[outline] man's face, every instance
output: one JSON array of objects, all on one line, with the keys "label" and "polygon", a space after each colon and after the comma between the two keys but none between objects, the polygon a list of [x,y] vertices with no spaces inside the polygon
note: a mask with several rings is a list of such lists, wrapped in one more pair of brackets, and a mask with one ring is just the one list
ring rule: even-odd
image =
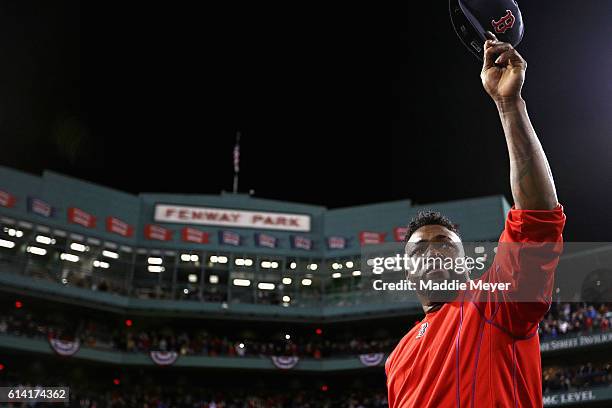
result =
[{"label": "man's face", "polygon": [[[415,231],[410,237],[405,247],[405,252],[412,260],[411,264],[416,267],[412,270],[407,271],[407,278],[419,285],[419,281],[431,281],[440,283],[446,281],[457,279],[461,281],[467,281],[467,273],[458,274],[453,267],[458,259],[463,259],[465,255],[461,240],[456,233],[441,225],[426,225]],[[456,292],[429,291],[418,289],[417,294],[425,306],[435,303],[446,302],[453,299]]]}]

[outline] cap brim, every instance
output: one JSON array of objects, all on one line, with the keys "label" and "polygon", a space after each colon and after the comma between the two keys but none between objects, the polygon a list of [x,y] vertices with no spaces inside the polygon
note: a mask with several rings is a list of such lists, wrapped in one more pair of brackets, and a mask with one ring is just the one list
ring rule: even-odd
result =
[{"label": "cap brim", "polygon": [[483,41],[479,33],[465,15],[459,3],[459,0],[449,0],[449,11],[452,25],[457,35],[466,48],[480,61],[482,62],[484,57]]}]

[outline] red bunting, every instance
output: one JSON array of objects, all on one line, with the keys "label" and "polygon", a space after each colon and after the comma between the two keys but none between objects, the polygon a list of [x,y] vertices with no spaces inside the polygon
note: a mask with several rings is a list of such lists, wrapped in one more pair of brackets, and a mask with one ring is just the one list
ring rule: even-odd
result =
[{"label": "red bunting", "polygon": [[201,244],[209,244],[209,233],[195,228],[186,227],[182,229],[182,240],[185,242],[191,242]]},{"label": "red bunting", "polygon": [[385,240],[386,233],[363,231],[359,234],[360,245],[361,243],[362,247],[364,245],[379,244],[384,242]]},{"label": "red bunting", "polygon": [[151,240],[168,241],[172,239],[172,231],[166,228],[156,225],[150,224],[146,224],[144,232],[145,238]]},{"label": "red bunting", "polygon": [[16,202],[16,197],[9,193],[5,191],[0,190],[0,206],[8,208],[13,208]]},{"label": "red bunting", "polygon": [[110,216],[108,216],[106,220],[106,227],[107,231],[113,233],[126,237],[131,237],[133,234],[133,227],[129,224],[125,222],[120,219]]},{"label": "red bunting", "polygon": [[69,222],[83,226],[87,228],[94,228],[96,225],[96,217],[78,208],[74,207],[70,207],[68,210],[68,218]]}]

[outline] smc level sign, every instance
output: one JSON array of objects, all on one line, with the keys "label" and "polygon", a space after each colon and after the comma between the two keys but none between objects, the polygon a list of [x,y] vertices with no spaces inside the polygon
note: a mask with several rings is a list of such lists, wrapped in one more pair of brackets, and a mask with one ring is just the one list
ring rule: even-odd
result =
[{"label": "smc level sign", "polygon": [[241,210],[183,206],[178,205],[156,204],[155,209],[154,218],[156,222],[162,222],[230,227],[250,228],[308,232],[311,227],[311,221],[310,216],[306,215]]}]

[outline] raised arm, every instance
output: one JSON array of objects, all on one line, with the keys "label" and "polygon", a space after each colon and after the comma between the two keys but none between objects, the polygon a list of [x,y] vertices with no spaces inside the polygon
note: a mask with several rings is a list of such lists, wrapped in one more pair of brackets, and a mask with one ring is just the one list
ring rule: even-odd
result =
[{"label": "raised arm", "polygon": [[544,210],[550,210],[556,207],[558,203],[553,177],[545,154],[527,113],[526,105],[521,95],[527,64],[523,58],[510,44],[499,42],[492,33],[488,33],[489,39],[485,44],[485,55],[481,78],[485,89],[495,102],[502,122],[510,158],[510,179],[515,209]]}]

